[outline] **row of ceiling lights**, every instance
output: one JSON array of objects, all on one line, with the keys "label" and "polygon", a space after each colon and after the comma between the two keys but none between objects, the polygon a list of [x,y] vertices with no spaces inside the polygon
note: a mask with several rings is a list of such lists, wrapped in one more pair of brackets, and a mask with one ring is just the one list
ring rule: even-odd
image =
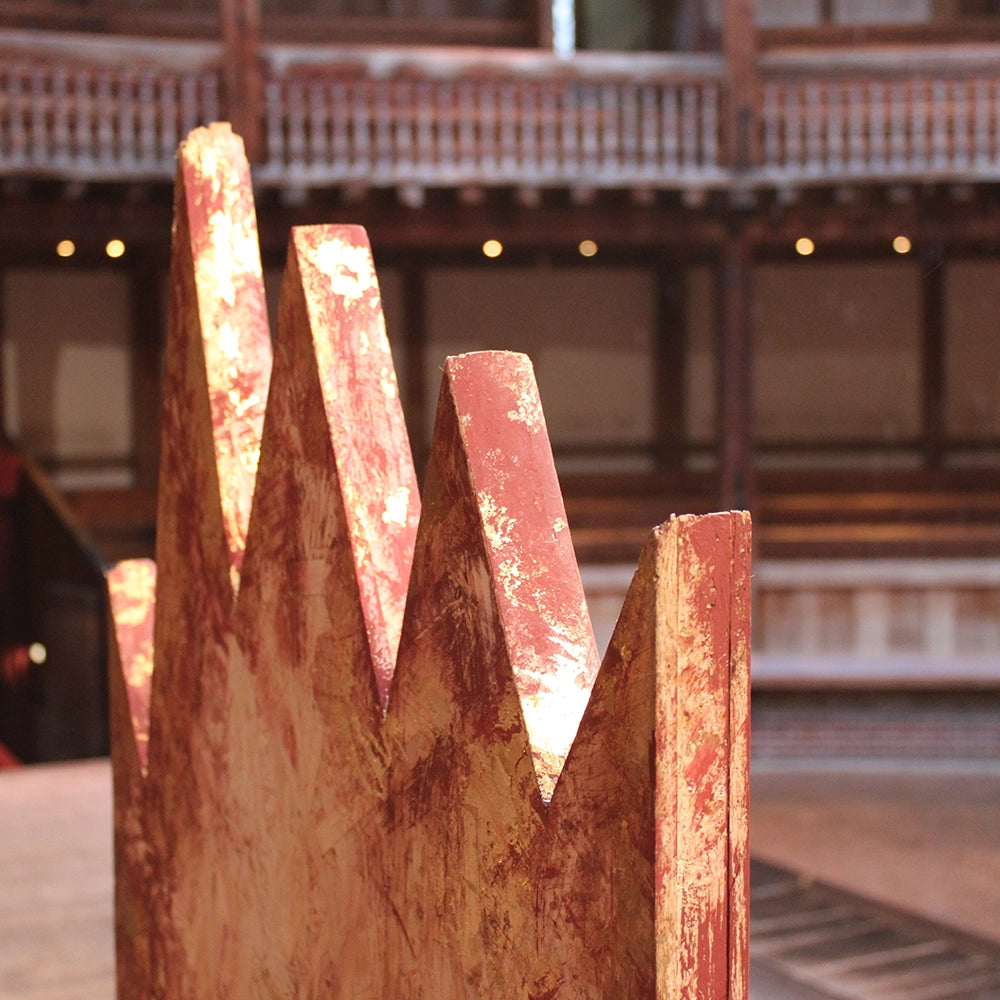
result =
[{"label": "row of ceiling lights", "polygon": [[[816,249],[815,243],[811,238],[804,236],[795,241],[795,251],[802,256],[812,255]],[[504,248],[501,242],[495,239],[488,239],[482,246],[482,251],[485,256],[491,258],[499,257],[502,253]],[[897,235],[892,242],[892,247],[895,252],[902,255],[910,252],[912,248],[912,241],[904,235]],[[588,239],[580,242],[577,249],[581,256],[589,258],[595,256],[599,250],[596,242]]]},{"label": "row of ceiling lights", "polygon": [[[795,251],[801,256],[808,256],[813,254],[816,249],[816,244],[811,238],[804,236],[797,239],[795,243]],[[892,249],[898,254],[906,254],[910,252],[912,248],[912,242],[906,235],[897,235],[892,241]]]},{"label": "row of ceiling lights", "polygon": [[[482,253],[489,258],[498,258],[504,251],[503,243],[496,239],[489,239],[482,244]],[[123,256],[126,248],[124,242],[119,239],[112,239],[105,245],[105,253],[109,258],[116,259]],[[795,251],[802,256],[812,255],[817,247],[811,238],[804,236],[796,240]],[[577,248],[580,255],[586,258],[594,257],[598,251],[598,243],[588,238],[579,243]],[[904,235],[897,235],[892,242],[892,249],[899,254],[909,253],[912,248],[912,241]],[[76,251],[76,245],[72,240],[63,239],[56,246],[56,254],[63,258],[72,257]]]},{"label": "row of ceiling lights", "polygon": [[[496,239],[487,239],[482,246],[482,253],[489,258],[498,258],[503,252],[504,248],[502,242]],[[577,249],[580,255],[586,258],[594,257],[598,251],[598,246],[596,242],[589,239],[585,239],[578,244]]]},{"label": "row of ceiling lights", "polygon": [[[110,239],[105,246],[105,252],[108,257],[114,259],[120,258],[124,255],[126,248],[124,242],[119,239]],[[59,257],[64,258],[71,258],[76,252],[76,245],[71,239],[63,239],[56,245],[56,252]]]}]

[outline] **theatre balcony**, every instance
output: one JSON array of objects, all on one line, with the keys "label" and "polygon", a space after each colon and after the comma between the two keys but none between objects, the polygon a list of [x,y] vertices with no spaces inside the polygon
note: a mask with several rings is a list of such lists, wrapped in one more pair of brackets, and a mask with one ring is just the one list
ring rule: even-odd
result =
[{"label": "theatre balcony", "polygon": [[1000,18],[961,16],[907,24],[784,26],[765,2],[755,24],[746,17],[747,5],[730,3],[686,41],[694,51],[660,51],[679,31],[648,34],[646,51],[554,50],[553,11],[509,0],[465,5],[470,14],[445,16],[434,3],[264,4],[262,11],[244,0],[149,5],[5,0],[0,5],[0,175],[47,177],[71,183],[158,181],[171,177],[176,143],[194,124],[229,119],[248,142],[260,185],[296,193],[330,187],[395,189],[404,199],[419,200],[429,188],[512,187],[530,194],[544,189],[709,192],[793,191],[815,185],[995,182],[1000,173]]}]

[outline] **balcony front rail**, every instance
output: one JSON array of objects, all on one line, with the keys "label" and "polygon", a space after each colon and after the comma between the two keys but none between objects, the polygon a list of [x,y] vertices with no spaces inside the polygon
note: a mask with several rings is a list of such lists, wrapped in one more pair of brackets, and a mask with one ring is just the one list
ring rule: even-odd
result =
[{"label": "balcony front rail", "polygon": [[431,186],[624,187],[678,188],[721,183],[727,175],[719,154],[723,91],[721,60],[715,56],[618,56],[593,54],[568,61],[547,53],[423,50],[418,60],[404,48],[361,57],[346,50],[296,52],[272,49],[272,70],[265,86],[265,112],[268,159],[257,174],[261,180],[304,186],[349,183]]},{"label": "balcony front rail", "polygon": [[939,181],[957,183],[1000,179],[1000,45],[968,45],[951,47],[900,46],[889,48],[771,51],[760,58],[763,154],[759,174],[761,182],[799,185],[880,181],[885,182]]},{"label": "balcony front rail", "polygon": [[43,37],[31,32],[5,32],[0,38],[0,176],[26,174],[76,181],[132,181],[168,179],[173,176],[177,145],[192,128],[221,117],[220,79],[221,45],[202,42],[173,42],[54,34]]},{"label": "balcony front rail", "polygon": [[[740,174],[729,165],[721,137],[730,105],[723,58],[715,54],[639,54],[581,53],[568,60],[543,51],[408,47],[265,45],[260,48],[264,96],[260,114],[266,149],[254,172],[260,185],[298,189],[353,185],[410,189],[465,186],[663,189],[789,186],[876,182],[971,182],[1000,180],[1000,44],[877,47],[854,49],[771,49],[760,54],[759,160]],[[71,182],[167,181],[173,176],[175,146],[192,127],[226,117],[222,43],[80,35],[76,33],[0,31],[0,176],[44,176]]]}]

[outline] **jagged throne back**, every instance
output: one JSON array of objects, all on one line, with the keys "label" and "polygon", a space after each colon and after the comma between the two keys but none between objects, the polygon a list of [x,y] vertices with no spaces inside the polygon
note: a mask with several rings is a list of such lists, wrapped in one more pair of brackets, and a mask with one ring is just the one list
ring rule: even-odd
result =
[{"label": "jagged throne back", "polygon": [[520,354],[486,353],[451,358],[446,366],[420,504],[367,238],[359,227],[317,226],[292,231],[272,359],[248,166],[239,139],[218,124],[191,134],[178,159],[156,562],[123,562],[108,579],[116,639],[111,667],[116,840],[116,924],[120,999],[211,1000],[226,997],[476,1000],[745,998],[747,958],[747,814],[750,525],[743,513],[674,518],[650,534],[603,664],[597,655],[530,363]]}]

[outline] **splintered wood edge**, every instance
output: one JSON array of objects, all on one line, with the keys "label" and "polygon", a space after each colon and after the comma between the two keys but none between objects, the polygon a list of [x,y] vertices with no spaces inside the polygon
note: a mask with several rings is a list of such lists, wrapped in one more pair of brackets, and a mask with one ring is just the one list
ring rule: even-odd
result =
[{"label": "splintered wood edge", "polygon": [[752,527],[750,513],[733,511],[732,602],[730,677],[729,844],[730,901],[729,946],[729,1000],[746,1000],[749,989],[749,830],[750,700],[751,596]]},{"label": "splintered wood edge", "polygon": [[707,995],[741,998],[746,988],[746,823],[748,741],[749,515],[734,513],[676,517],[658,530],[657,659],[656,894],[657,996],[662,1000],[682,1000]]}]

